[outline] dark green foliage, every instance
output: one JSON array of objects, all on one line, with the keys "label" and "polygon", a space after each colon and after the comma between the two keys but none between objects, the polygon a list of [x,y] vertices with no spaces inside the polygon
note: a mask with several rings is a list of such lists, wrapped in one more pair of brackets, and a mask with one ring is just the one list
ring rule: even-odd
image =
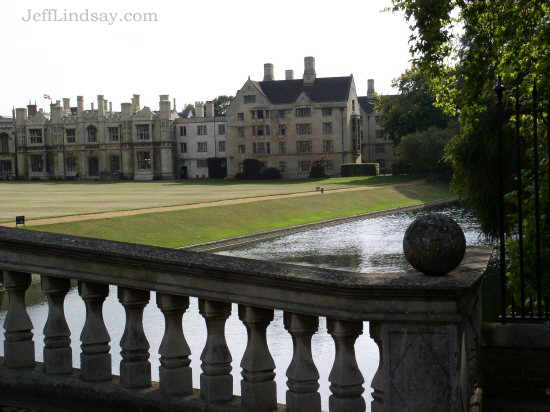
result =
[{"label": "dark green foliage", "polygon": [[226,177],[227,175],[226,159],[218,158],[208,158],[207,161],[209,173],[209,178],[216,178],[221,179]]},{"label": "dark green foliage", "polygon": [[356,176],[379,176],[379,163],[361,163],[357,164],[341,164],[341,174],[343,177]]},{"label": "dark green foliage", "polygon": [[320,161],[314,161],[312,165],[309,175],[309,178],[322,178],[326,177],[325,169],[322,162]]},{"label": "dark green foliage", "polygon": [[243,173],[238,173],[235,177],[236,179],[247,180],[264,180],[281,179],[282,177],[280,170],[274,167],[268,167],[266,168],[262,162],[256,159],[245,159],[243,162]]},{"label": "dark green foliage", "polygon": [[228,109],[234,97],[232,96],[231,96],[222,95],[217,97],[213,100],[215,116],[217,117],[221,116],[225,116]]},{"label": "dark green foliage", "polygon": [[260,178],[268,180],[281,179],[282,177],[280,170],[274,167],[266,167],[268,168],[263,168],[260,173]]}]

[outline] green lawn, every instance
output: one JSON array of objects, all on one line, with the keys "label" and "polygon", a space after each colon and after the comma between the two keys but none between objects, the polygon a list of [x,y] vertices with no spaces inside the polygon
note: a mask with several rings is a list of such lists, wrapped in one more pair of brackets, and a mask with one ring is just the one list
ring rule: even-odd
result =
[{"label": "green lawn", "polygon": [[446,187],[422,183],[408,185],[396,186],[381,185],[370,190],[319,194],[305,197],[270,200],[232,205],[210,207],[172,212],[154,213],[107,219],[49,225],[35,226],[35,230],[47,231],[128,242],[167,247],[176,247],[218,240],[280,228],[342,217],[352,216],[372,211],[419,204],[430,201],[448,198],[452,196]]},{"label": "green lawn", "polygon": [[13,221],[16,215],[25,215],[28,219],[32,219],[109,211],[126,210],[197,203],[230,199],[312,191],[318,186],[323,186],[327,189],[354,187],[361,185],[379,185],[405,182],[414,179],[409,177],[376,176],[378,177],[361,177],[343,178],[260,181],[210,180],[157,181],[153,182],[118,181],[108,182],[0,182],[0,222]]}]

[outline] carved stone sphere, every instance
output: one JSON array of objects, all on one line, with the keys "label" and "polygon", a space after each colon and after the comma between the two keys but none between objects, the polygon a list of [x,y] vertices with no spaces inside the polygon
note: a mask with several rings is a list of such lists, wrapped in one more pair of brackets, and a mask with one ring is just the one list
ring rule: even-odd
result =
[{"label": "carved stone sphere", "polygon": [[418,217],[411,223],[405,233],[403,241],[403,248],[406,259],[414,268],[427,275],[434,276],[440,276],[448,273],[459,265],[463,258],[465,253],[466,243],[464,233],[458,224],[451,218],[439,213],[429,213]]}]

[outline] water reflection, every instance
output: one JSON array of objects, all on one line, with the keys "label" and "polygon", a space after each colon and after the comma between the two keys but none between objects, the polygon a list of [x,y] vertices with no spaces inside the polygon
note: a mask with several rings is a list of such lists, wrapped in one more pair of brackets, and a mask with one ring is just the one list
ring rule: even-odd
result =
[{"label": "water reflection", "polygon": [[[273,240],[260,242],[220,252],[220,254],[329,268],[364,272],[395,272],[410,268],[403,255],[402,241],[405,230],[421,211],[392,214],[289,235]],[[481,235],[478,224],[471,213],[459,207],[446,207],[433,210],[454,218],[464,231],[468,247],[486,243],[485,238]]]}]

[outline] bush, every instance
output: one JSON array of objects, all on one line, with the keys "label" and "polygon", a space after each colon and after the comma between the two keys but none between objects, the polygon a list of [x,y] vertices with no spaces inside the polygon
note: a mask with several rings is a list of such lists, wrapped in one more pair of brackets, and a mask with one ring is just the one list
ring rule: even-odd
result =
[{"label": "bush", "polygon": [[345,164],[341,165],[341,174],[343,177],[358,176],[379,176],[379,163],[354,163],[352,164]]},{"label": "bush", "polygon": [[280,170],[274,167],[269,167],[267,168],[263,168],[260,172],[260,178],[263,179],[269,180],[274,179],[281,179],[282,175]]},{"label": "bush", "polygon": [[313,164],[310,171],[309,178],[322,178],[327,177],[324,166],[323,166],[322,162],[318,161],[317,161],[313,163]]}]

